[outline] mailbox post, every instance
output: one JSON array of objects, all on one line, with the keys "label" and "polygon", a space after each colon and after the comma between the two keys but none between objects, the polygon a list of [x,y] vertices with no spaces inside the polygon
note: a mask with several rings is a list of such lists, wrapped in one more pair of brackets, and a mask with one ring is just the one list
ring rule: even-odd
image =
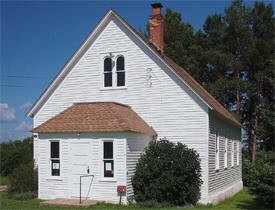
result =
[{"label": "mailbox post", "polygon": [[120,199],[119,204],[121,204],[122,194],[122,193],[126,193],[126,186],[117,186],[117,191],[120,195]]}]

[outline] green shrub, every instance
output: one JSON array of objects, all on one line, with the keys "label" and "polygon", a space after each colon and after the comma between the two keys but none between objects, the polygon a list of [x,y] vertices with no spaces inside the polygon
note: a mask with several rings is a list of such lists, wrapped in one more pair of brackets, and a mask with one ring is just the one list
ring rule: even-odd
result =
[{"label": "green shrub", "polygon": [[252,162],[248,159],[243,158],[242,164],[242,168],[243,174],[242,172],[243,179],[243,183],[244,185],[249,187],[252,186],[252,183],[255,178],[256,174],[257,174],[257,170],[255,166],[255,164],[251,163]]},{"label": "green shrub", "polygon": [[0,179],[0,185],[9,185],[10,183],[9,178],[7,177],[1,176]]},{"label": "green shrub", "polygon": [[187,148],[187,146],[180,143],[174,144],[165,140],[160,141],[154,141],[150,142],[144,153],[138,161],[135,174],[132,179],[135,200],[139,203],[145,201],[150,203],[154,202],[161,203],[165,202],[174,205],[179,205],[194,204],[200,199],[200,187],[202,183],[201,176],[201,172],[199,156],[196,151]]},{"label": "green shrub", "polygon": [[166,202],[159,203],[159,202],[152,200],[146,200],[148,201],[140,202],[138,203],[137,206],[143,208],[164,208],[169,207],[172,205]]},{"label": "green shrub", "polygon": [[22,141],[18,140],[14,141],[4,142],[0,144],[0,154],[1,161],[0,168],[1,176],[5,176],[9,175],[12,171],[12,170],[16,168],[21,164],[30,162],[33,158],[33,138],[31,137],[27,138]]},{"label": "green shrub", "polygon": [[275,159],[275,152],[270,152],[260,151],[256,153],[256,164],[251,163],[249,159],[243,157],[243,179],[244,185],[250,187],[250,193],[254,194],[257,201],[266,207],[270,208],[274,208],[275,185],[275,167],[274,163]]},{"label": "green shrub", "polygon": [[37,169],[34,169],[34,161],[32,161],[26,164],[21,164],[18,168],[14,169],[10,176],[9,175],[10,183],[10,193],[21,193],[30,191],[33,192],[37,192],[38,186],[38,174]]},{"label": "green shrub", "polygon": [[11,193],[9,194],[9,198],[17,200],[30,200],[35,198],[36,196],[37,195],[33,192],[29,191],[28,192],[16,193]]}]

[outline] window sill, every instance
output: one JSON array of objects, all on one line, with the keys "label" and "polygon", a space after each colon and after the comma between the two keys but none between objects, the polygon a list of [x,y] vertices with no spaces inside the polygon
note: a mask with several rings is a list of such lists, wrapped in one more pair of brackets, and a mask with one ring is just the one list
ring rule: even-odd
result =
[{"label": "window sill", "polygon": [[57,177],[49,177],[45,179],[48,180],[59,181],[63,181],[64,179],[65,178]]},{"label": "window sill", "polygon": [[109,178],[103,178],[97,181],[102,182],[117,182],[117,180],[113,178],[107,179]]},{"label": "window sill", "polygon": [[104,91],[113,90],[125,90],[128,88],[125,86],[121,87],[111,87],[101,88],[100,91]]}]

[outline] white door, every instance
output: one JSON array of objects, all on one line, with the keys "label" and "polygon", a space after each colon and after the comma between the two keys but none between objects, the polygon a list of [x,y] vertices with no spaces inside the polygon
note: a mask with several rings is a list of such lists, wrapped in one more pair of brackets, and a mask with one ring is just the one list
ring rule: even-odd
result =
[{"label": "white door", "polygon": [[[91,174],[92,162],[91,163],[92,158],[91,156],[92,150],[91,145],[91,140],[73,140],[70,144],[71,170],[70,168],[71,174],[71,185],[72,187],[71,192],[71,196],[75,198],[79,198],[80,196],[80,176],[87,175],[93,175]],[[92,184],[93,178],[92,176],[88,176],[86,177],[82,177],[81,180],[81,197],[85,199],[90,197],[92,189]]]}]

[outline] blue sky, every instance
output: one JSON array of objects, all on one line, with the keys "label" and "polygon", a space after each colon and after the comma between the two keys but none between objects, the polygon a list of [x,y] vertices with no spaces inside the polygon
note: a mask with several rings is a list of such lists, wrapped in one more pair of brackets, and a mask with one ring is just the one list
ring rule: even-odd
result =
[{"label": "blue sky", "polygon": [[[26,112],[42,93],[62,67],[110,7],[116,11],[129,23],[137,29],[141,26],[143,29],[151,13],[151,5],[152,1],[1,1],[1,48],[0,119],[1,126],[0,135],[0,142],[9,140],[22,139],[27,136],[32,136],[29,131],[32,127],[32,118],[25,117]],[[161,1],[164,7],[163,15],[167,7],[182,14],[182,21],[191,23],[196,30],[201,29],[207,16],[216,13],[223,13],[225,7],[230,6],[231,1],[205,1]],[[255,2],[246,0],[246,4],[252,6]]]}]

